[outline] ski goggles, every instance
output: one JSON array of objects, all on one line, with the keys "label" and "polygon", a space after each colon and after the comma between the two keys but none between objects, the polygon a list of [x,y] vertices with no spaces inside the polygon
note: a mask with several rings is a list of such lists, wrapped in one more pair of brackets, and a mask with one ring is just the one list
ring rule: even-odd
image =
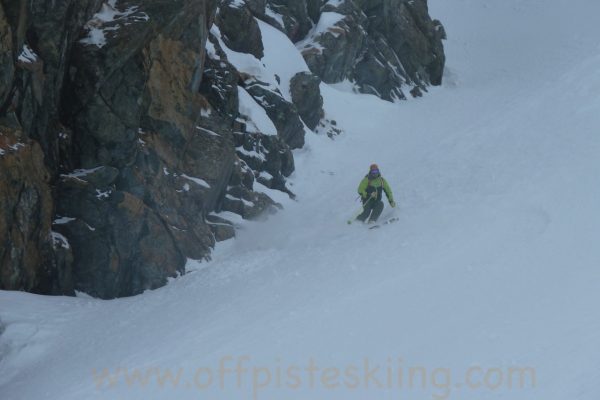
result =
[{"label": "ski goggles", "polygon": [[377,169],[373,169],[368,172],[372,175],[377,175],[381,172]]}]

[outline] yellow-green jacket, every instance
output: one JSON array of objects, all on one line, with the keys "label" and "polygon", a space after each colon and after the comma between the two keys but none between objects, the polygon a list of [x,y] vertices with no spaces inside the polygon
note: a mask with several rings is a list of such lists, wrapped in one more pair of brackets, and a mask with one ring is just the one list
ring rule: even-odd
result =
[{"label": "yellow-green jacket", "polygon": [[374,191],[378,192],[377,193],[377,201],[381,201],[383,192],[385,192],[387,198],[390,204],[394,204],[393,195],[391,189],[389,185],[385,179],[381,176],[371,180],[370,181],[367,174],[360,183],[358,188],[358,192],[362,198],[363,202],[366,202]]}]

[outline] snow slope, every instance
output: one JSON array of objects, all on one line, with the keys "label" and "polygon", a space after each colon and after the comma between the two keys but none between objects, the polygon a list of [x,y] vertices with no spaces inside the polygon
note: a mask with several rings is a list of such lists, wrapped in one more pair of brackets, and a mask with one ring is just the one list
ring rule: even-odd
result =
[{"label": "snow slope", "polygon": [[[450,36],[447,42],[448,69],[444,87],[434,89],[422,99],[395,104],[322,86],[328,115],[337,120],[347,133],[333,142],[321,136],[309,136],[307,148],[297,152],[297,172],[292,182],[300,200],[286,203],[286,210],[264,222],[244,223],[238,238],[218,246],[213,262],[192,266],[193,272],[160,289],[132,298],[104,301],[87,298],[59,298],[0,291],[0,395],[2,399],[252,399],[492,399],[597,400],[600,396],[600,317],[598,312],[600,275],[600,116],[600,3],[595,0],[430,0],[431,14],[443,21]],[[394,190],[400,221],[375,231],[344,223],[356,208],[355,188],[371,162],[377,162]],[[509,388],[510,371],[525,371],[523,385],[515,378]]]}]

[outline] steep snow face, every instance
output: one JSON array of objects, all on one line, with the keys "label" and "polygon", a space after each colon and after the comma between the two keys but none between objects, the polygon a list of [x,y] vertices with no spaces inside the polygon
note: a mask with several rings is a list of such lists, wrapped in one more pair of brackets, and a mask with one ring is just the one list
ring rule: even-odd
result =
[{"label": "steep snow face", "polygon": [[286,35],[269,25],[257,19],[261,31],[265,54],[262,60],[267,69],[271,71],[280,78],[280,85],[282,94],[286,100],[291,102],[290,85],[291,79],[299,72],[310,71],[300,53],[296,51],[294,44],[290,42]]},{"label": "steep snow face", "polygon": [[[327,111],[347,132],[336,140],[310,135],[307,147],[297,152],[297,172],[293,179],[297,203],[280,199],[288,209],[264,222],[242,222],[238,239],[220,245],[212,262],[195,266],[193,272],[160,289],[132,298],[104,302],[86,298],[54,298],[0,291],[0,393],[7,399],[205,398],[308,399],[378,399],[383,398],[596,400],[600,395],[598,387],[600,320],[597,313],[600,257],[597,242],[600,232],[600,96],[599,2],[592,0],[500,1],[460,0],[430,0],[431,15],[444,20],[449,36],[445,85],[424,98],[395,104],[322,86]],[[394,191],[399,210],[385,209],[384,216],[397,215],[400,221],[373,231],[344,222],[358,206],[352,201],[359,181],[371,162],[377,162]]]}]

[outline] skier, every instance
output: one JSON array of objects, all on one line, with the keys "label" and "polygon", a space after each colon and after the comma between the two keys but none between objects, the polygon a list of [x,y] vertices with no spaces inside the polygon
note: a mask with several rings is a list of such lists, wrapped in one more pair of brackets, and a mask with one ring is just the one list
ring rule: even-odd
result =
[{"label": "skier", "polygon": [[372,164],[369,169],[369,173],[362,180],[358,188],[358,193],[360,194],[363,205],[363,211],[356,219],[365,222],[368,217],[368,222],[371,223],[376,222],[383,210],[384,206],[382,199],[382,195],[384,191],[391,207],[395,208],[396,204],[395,204],[390,186],[387,182],[381,175],[377,164]]}]

